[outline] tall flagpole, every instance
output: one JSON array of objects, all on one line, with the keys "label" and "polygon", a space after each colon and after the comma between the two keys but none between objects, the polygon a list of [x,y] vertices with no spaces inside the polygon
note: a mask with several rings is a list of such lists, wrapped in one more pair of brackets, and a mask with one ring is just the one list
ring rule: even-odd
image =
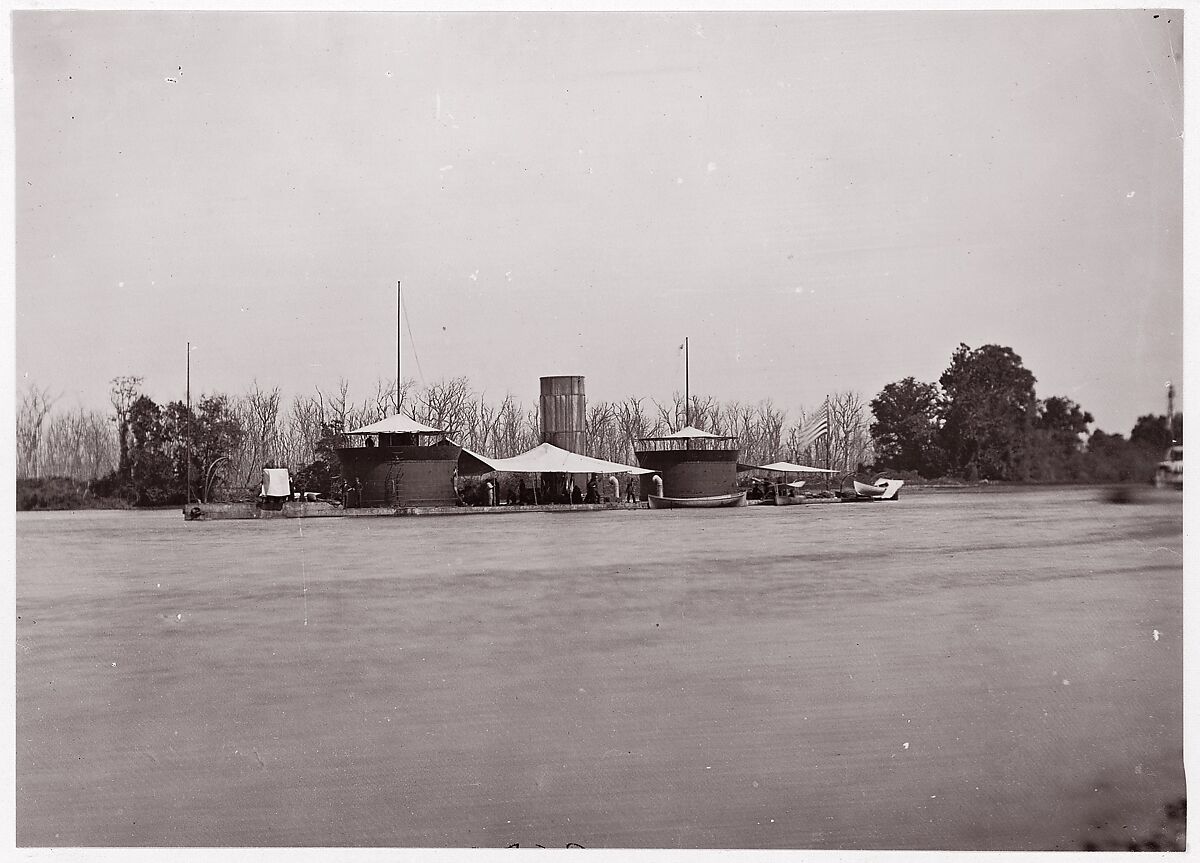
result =
[{"label": "tall flagpole", "polygon": [[1171,440],[1172,445],[1176,444],[1174,433],[1174,425],[1173,421],[1174,415],[1174,397],[1175,391],[1172,383],[1168,380],[1167,385],[1167,430]]},{"label": "tall flagpole", "polygon": [[689,377],[689,362],[688,358],[689,352],[689,339],[685,336],[685,426],[690,426],[690,400]]},{"label": "tall flagpole", "polygon": [[402,314],[400,296],[400,282],[396,281],[396,414],[400,413],[400,362],[401,332],[403,324],[401,318]]},{"label": "tall flagpole", "polygon": [[186,381],[187,423],[186,446],[187,478],[185,497],[186,504],[190,504],[192,484],[191,475],[192,464],[191,459],[191,412],[190,389],[190,340],[187,344]]}]

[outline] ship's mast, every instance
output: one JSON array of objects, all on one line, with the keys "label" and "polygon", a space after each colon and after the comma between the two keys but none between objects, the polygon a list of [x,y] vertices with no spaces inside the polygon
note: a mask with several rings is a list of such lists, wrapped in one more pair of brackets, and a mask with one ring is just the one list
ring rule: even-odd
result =
[{"label": "ship's mast", "polygon": [[685,426],[690,426],[690,405],[689,372],[689,339],[685,336]]},{"label": "ship's mast", "polygon": [[192,486],[191,475],[192,464],[191,459],[191,412],[190,389],[190,340],[187,344],[186,379],[187,424],[186,443],[187,483],[185,493],[185,504],[191,504],[191,490]]},{"label": "ship's mast", "polygon": [[1174,415],[1174,399],[1175,391],[1172,383],[1168,380],[1167,385],[1167,428],[1173,446],[1176,442],[1174,435],[1174,425],[1173,421]]},{"label": "ship's mast", "polygon": [[400,351],[402,339],[401,332],[402,324],[401,319],[400,282],[396,282],[396,414],[400,413]]}]

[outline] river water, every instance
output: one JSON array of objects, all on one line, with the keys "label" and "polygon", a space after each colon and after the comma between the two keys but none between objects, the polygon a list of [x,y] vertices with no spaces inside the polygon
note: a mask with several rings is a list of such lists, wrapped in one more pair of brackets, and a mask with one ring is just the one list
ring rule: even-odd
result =
[{"label": "river water", "polygon": [[561,846],[666,848],[951,849],[1077,849],[1096,835],[1143,836],[1154,830],[1164,803],[1182,796],[1182,495],[1148,491],[1135,503],[1115,506],[1090,489],[910,493],[895,503],[719,510],[186,523],[175,512],[23,513],[16,517],[16,841],[23,846]]}]

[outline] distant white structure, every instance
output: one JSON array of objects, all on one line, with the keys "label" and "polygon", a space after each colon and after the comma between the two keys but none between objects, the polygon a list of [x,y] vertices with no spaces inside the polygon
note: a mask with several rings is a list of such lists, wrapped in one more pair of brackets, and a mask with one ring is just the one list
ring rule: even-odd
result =
[{"label": "distant white structure", "polygon": [[292,496],[289,471],[285,468],[264,468],[262,485],[260,489],[260,496],[267,498],[287,499]]}]

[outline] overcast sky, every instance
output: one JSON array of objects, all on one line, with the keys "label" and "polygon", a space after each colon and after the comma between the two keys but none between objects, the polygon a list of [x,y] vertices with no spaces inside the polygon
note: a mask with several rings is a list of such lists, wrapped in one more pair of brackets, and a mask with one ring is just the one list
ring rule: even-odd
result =
[{"label": "overcast sky", "polygon": [[402,280],[408,321],[403,374],[426,382],[463,375],[490,398],[535,399],[541,374],[585,374],[590,402],[636,394],[663,399],[683,387],[682,341],[690,336],[692,393],[812,409],[830,392],[855,389],[867,399],[903,376],[936,382],[958,343],[1010,345],[1036,376],[1038,395],[1074,398],[1108,431],[1128,432],[1138,414],[1165,412],[1164,381],[1182,378],[1183,25],[1180,15],[1162,11],[626,14],[377,14],[17,12],[14,18],[17,386],[47,386],[66,407],[106,408],[109,379],[136,373],[156,400],[183,398],[186,341],[193,342],[193,392],[280,386],[288,396],[347,379],[359,397],[395,373],[395,283]]}]

